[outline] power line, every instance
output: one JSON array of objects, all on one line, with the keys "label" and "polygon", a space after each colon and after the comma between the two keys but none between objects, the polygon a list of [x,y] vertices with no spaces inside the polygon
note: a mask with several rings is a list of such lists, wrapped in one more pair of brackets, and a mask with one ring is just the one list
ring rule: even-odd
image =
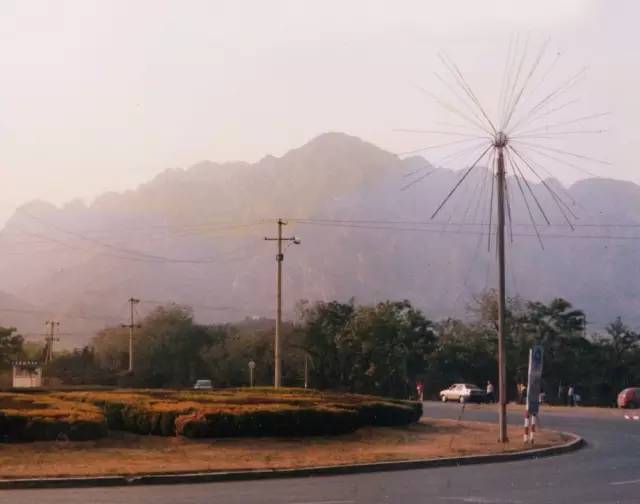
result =
[{"label": "power line", "polygon": [[162,306],[168,305],[187,306],[194,308],[206,310],[217,311],[244,311],[230,306],[212,306],[196,304],[186,303],[181,303],[171,300],[156,300],[142,299],[139,301],[143,304],[146,304]]},{"label": "power line", "polygon": [[[461,226],[478,227],[487,226],[487,222],[481,221],[473,222],[428,220],[430,221],[402,220],[374,219],[340,219],[318,218],[297,218],[291,217],[287,219],[293,223],[300,223],[355,224],[372,224],[391,225],[440,226],[445,224]],[[573,227],[596,228],[636,228],[640,229],[640,223],[575,223]],[[566,228],[566,224],[555,224],[551,223],[543,227],[557,227]],[[522,226],[530,227],[530,223],[520,223],[514,222],[512,226]]]}]

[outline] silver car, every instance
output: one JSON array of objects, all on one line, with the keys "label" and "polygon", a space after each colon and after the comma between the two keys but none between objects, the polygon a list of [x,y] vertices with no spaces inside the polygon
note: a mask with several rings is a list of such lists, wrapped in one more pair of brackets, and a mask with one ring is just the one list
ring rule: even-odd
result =
[{"label": "silver car", "polygon": [[462,383],[452,384],[449,388],[440,391],[440,398],[442,402],[453,401],[457,401],[461,403],[476,401],[481,402],[485,400],[486,395],[484,391],[474,384]]},{"label": "silver car", "polygon": [[212,384],[211,380],[205,379],[200,379],[202,380],[197,380],[193,388],[196,390],[212,390]]}]

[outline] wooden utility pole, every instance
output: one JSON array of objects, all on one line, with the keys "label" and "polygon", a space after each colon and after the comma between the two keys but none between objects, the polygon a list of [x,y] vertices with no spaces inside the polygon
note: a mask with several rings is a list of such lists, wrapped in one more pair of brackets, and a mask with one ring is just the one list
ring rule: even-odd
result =
[{"label": "wooden utility pole", "polygon": [[274,353],[274,387],[278,389],[281,385],[281,357],[280,353],[281,343],[281,337],[280,333],[281,329],[282,303],[282,264],[284,257],[282,242],[289,241],[295,244],[300,244],[300,240],[296,237],[283,237],[282,232],[283,228],[287,223],[281,219],[277,220],[278,231],[277,238],[264,237],[268,241],[277,241],[277,251],[276,260],[277,264],[276,287],[276,317],[275,330]]},{"label": "wooden utility pole", "polygon": [[308,356],[305,352],[304,361],[304,388],[307,389],[308,387]]},{"label": "wooden utility pole", "polygon": [[52,361],[53,353],[53,345],[54,341],[59,341],[59,338],[55,338],[55,327],[60,327],[60,322],[53,320],[45,321],[45,325],[49,328],[47,336],[45,338],[44,364],[46,365]]},{"label": "wooden utility pole", "polygon": [[132,297],[128,299],[130,306],[130,324],[122,324],[123,328],[129,328],[129,359],[128,372],[131,373],[133,372],[133,362],[134,358],[133,341],[133,336],[134,328],[139,328],[142,326],[134,324],[134,305],[140,303],[140,300]]},{"label": "wooden utility pole", "polygon": [[499,415],[499,442],[504,443],[508,441],[507,432],[506,409],[507,398],[506,381],[505,343],[506,323],[505,264],[505,196],[505,174],[503,150],[506,145],[507,139],[503,132],[496,135],[495,145],[498,151],[497,162],[497,235],[498,263],[498,349]]}]

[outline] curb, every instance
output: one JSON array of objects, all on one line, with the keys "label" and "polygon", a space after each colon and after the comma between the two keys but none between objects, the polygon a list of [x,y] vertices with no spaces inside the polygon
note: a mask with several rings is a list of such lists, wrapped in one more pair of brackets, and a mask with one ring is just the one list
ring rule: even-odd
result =
[{"label": "curb", "polygon": [[168,484],[203,483],[301,477],[338,475],[444,467],[516,461],[558,455],[578,450],[586,444],[582,438],[574,434],[565,432],[561,434],[571,437],[571,441],[560,445],[544,448],[495,454],[399,461],[287,469],[230,471],[189,473],[165,473],[130,476],[67,477],[49,478],[0,479],[0,490],[18,489],[73,488]]}]

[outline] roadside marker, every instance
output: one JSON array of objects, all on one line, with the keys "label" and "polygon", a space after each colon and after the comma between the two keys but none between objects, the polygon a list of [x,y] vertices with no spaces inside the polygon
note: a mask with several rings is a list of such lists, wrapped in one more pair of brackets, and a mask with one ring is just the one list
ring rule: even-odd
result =
[{"label": "roadside marker", "polygon": [[524,429],[523,442],[533,444],[535,436],[537,420],[537,414],[529,414],[529,412],[525,412],[524,423]]}]

